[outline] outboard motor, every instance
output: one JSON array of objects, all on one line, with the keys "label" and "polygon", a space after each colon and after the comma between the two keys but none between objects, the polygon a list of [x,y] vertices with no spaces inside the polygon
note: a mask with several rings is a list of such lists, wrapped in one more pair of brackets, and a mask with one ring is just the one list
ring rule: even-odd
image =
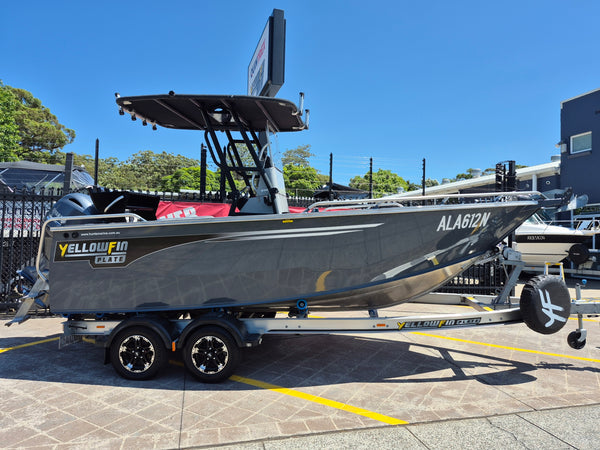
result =
[{"label": "outboard motor", "polygon": [[[96,215],[99,214],[90,196],[79,193],[70,193],[58,200],[51,209],[47,216],[47,219],[74,216]],[[83,221],[71,221],[70,224],[79,223],[89,223],[89,221],[81,220]],[[50,225],[53,226],[61,226],[60,222],[56,221]]]},{"label": "outboard motor", "polygon": [[57,201],[49,213],[48,218],[56,217],[99,214],[94,205],[90,196],[80,193],[71,193],[66,195]]},{"label": "outboard motor", "polygon": [[[62,217],[83,216],[97,215],[98,212],[91,199],[90,196],[80,193],[71,193],[64,196],[57,201],[46,216],[46,220],[50,220],[54,218],[58,219]],[[37,303],[41,305],[39,298],[47,292],[48,262],[47,256],[43,253],[38,256],[39,270],[45,274],[43,279],[39,279],[36,267],[24,267],[19,274],[33,287],[27,296],[32,295]],[[81,220],[69,221],[69,224],[79,224],[97,222],[97,220],[92,221],[83,219]],[[49,227],[59,227],[63,225],[59,219],[48,223]],[[43,235],[40,239],[45,239]]]}]

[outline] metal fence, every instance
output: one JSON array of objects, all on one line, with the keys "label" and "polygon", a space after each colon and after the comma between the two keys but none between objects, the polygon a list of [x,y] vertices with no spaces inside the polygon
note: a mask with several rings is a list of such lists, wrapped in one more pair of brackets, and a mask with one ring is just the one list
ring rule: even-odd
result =
[{"label": "metal fence", "polygon": [[508,278],[507,274],[503,265],[499,260],[493,260],[485,263],[472,266],[454,278],[437,290],[437,292],[454,293],[473,295],[496,295],[500,293],[504,286]]},{"label": "metal fence", "polygon": [[41,226],[45,218],[55,201],[62,196],[62,190],[50,190],[37,193],[29,190],[17,190],[4,187],[0,191],[0,222],[2,226],[2,235],[0,239],[0,299],[2,303],[0,310],[9,308],[11,300],[15,300],[19,297],[20,279],[16,272],[24,267],[33,264],[37,253]]}]

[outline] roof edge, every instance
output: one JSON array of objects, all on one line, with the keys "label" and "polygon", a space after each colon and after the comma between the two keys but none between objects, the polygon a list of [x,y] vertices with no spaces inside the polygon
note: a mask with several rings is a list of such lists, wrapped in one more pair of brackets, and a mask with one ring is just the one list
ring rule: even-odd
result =
[{"label": "roof edge", "polygon": [[561,101],[561,110],[564,103],[577,99],[591,94],[600,91],[600,88],[598,88],[588,92],[575,96],[566,100]]}]

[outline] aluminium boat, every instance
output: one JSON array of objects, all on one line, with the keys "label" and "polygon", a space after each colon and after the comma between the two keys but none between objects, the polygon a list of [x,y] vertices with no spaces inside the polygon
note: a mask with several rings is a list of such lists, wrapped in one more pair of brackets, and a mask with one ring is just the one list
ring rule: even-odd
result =
[{"label": "aluminium boat", "polygon": [[293,102],[276,98],[238,96],[177,95],[173,94],[116,98],[121,113],[151,126],[202,131],[208,150],[234,193],[228,217],[189,217],[167,220],[153,220],[153,203],[121,192],[95,192],[90,197],[80,194],[67,196],[57,203],[49,220],[44,225],[37,270],[49,285],[49,302],[52,312],[74,315],[143,313],[152,311],[188,313],[216,310],[267,315],[284,308],[293,314],[307,310],[372,310],[406,302],[437,288],[471,265],[489,256],[499,243],[541,207],[535,193],[524,192],[411,197],[407,198],[315,203],[301,214],[289,214],[282,174],[275,162],[272,134],[307,129],[306,117]]}]

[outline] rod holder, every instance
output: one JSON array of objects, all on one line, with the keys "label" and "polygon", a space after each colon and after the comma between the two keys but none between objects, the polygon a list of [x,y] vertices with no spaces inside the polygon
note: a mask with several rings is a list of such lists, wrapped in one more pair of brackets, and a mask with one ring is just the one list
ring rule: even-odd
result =
[{"label": "rod holder", "polygon": [[305,93],[301,92],[299,94],[299,109],[301,116],[302,114],[302,113],[304,105],[304,94]]}]

